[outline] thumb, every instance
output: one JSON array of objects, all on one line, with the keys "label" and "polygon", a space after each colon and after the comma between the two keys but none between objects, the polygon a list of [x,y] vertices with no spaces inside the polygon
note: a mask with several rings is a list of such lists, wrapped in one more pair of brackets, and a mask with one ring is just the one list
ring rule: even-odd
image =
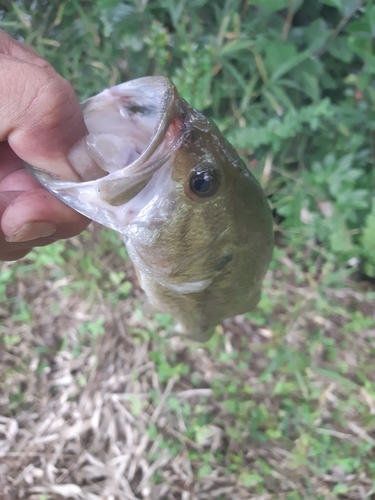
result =
[{"label": "thumb", "polygon": [[0,55],[2,77],[0,81],[0,141],[7,141],[17,156],[32,165],[54,173],[61,177],[71,180],[78,180],[78,177],[67,159],[68,153],[76,141],[88,133],[86,128],[78,101],[73,89],[68,82],[59,75],[50,67],[43,68],[37,65],[16,59],[10,56]]}]

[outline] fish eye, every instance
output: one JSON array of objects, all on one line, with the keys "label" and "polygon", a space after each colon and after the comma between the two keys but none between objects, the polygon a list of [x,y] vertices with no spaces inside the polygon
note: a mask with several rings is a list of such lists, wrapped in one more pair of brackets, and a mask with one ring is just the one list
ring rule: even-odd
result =
[{"label": "fish eye", "polygon": [[203,164],[193,171],[190,178],[189,185],[190,190],[196,195],[201,198],[210,197],[217,193],[220,187],[222,179],[220,174],[217,168],[212,163],[206,163],[208,164]]}]

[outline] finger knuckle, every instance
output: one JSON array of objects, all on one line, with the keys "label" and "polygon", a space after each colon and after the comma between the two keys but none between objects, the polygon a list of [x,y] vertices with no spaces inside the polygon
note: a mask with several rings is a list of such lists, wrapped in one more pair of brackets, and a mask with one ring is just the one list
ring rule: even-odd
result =
[{"label": "finger knuckle", "polygon": [[68,82],[58,75],[48,75],[48,76],[38,90],[30,106],[36,110],[37,121],[38,125],[51,129],[56,127],[66,122],[70,115],[72,104],[76,99],[73,89]]}]

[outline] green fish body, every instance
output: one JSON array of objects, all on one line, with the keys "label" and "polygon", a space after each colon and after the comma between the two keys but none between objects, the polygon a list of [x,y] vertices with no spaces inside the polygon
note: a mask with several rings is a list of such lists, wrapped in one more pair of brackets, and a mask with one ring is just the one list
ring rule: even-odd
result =
[{"label": "green fish body", "polygon": [[75,146],[70,155],[71,162],[82,178],[82,182],[68,182],[29,166],[29,170],[48,190],[77,211],[121,233],[136,269],[142,287],[151,305],[175,318],[178,324],[174,332],[199,341],[209,340],[215,328],[223,319],[252,310],[259,300],[262,282],[272,256],[273,240],[271,211],[262,190],[234,149],[224,138],[216,126],[182,99],[169,79],[162,77],[145,77],[108,89],[84,102],[82,107],[89,134]]}]

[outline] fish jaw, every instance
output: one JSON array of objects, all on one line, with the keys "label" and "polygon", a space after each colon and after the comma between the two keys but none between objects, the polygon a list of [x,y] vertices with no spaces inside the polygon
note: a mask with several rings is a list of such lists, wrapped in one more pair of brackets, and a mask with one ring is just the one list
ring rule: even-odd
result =
[{"label": "fish jaw", "polygon": [[115,208],[103,200],[98,197],[98,188],[97,181],[86,182],[84,183],[64,181],[53,174],[43,170],[24,163],[26,170],[47,190],[71,208],[88,218],[114,230],[121,232],[121,225],[117,218]]},{"label": "fish jaw", "polygon": [[93,220],[122,233],[124,232],[122,212],[121,208],[137,195],[147,184],[158,169],[167,162],[182,140],[182,126],[180,104],[180,99],[173,84],[167,77],[144,77],[107,89],[96,96],[88,99],[81,104],[89,134],[77,143],[69,153],[70,162],[82,178],[84,182],[72,182],[61,179],[55,175],[27,164],[24,166],[40,184],[66,204],[78,212]]}]

